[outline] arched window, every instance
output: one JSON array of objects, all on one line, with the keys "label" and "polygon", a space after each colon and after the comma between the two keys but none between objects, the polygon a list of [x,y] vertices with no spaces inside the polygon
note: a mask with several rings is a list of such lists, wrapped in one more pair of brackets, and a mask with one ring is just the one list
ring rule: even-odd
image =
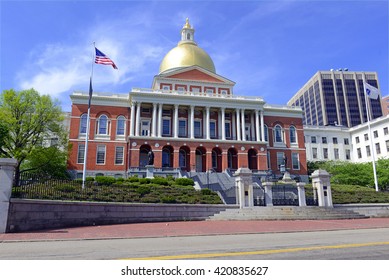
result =
[{"label": "arched window", "polygon": [[87,114],[83,114],[82,116],[81,114],[80,121],[80,132],[81,134],[85,134],[87,130]]},{"label": "arched window", "polygon": [[280,125],[276,125],[274,128],[274,142],[276,143],[280,143],[284,142],[283,139],[283,131],[281,126]]},{"label": "arched window", "polygon": [[269,141],[268,132],[268,126],[266,125],[264,125],[264,141],[268,142]]},{"label": "arched window", "polygon": [[183,168],[187,167],[186,161],[187,155],[185,150],[181,149],[179,151],[179,165],[182,169]]},{"label": "arched window", "polygon": [[290,139],[290,143],[294,143],[293,144],[297,143],[297,139],[296,128],[294,126],[290,126],[289,133]]},{"label": "arched window", "polygon": [[97,123],[97,134],[102,135],[108,135],[108,122],[109,124],[108,117],[106,115],[102,115],[98,118]]},{"label": "arched window", "polygon": [[119,116],[117,119],[117,124],[116,135],[124,136],[125,134],[125,121],[126,121],[124,116]]}]

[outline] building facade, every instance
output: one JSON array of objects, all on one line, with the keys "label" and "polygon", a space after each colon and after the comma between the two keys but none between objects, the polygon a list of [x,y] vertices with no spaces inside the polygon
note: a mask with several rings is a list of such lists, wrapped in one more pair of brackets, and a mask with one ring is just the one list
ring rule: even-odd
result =
[{"label": "building facade", "polygon": [[[325,127],[311,126],[304,126],[305,141],[306,149],[307,161],[321,161],[334,160],[356,162],[356,163],[365,162],[371,162],[373,158],[373,148],[375,154],[375,159],[389,159],[389,114],[375,119],[370,122],[372,136],[369,135],[368,123],[366,123],[350,128],[338,126],[329,126]],[[373,140],[373,147],[371,145],[370,136]]]},{"label": "building facade", "polygon": [[[303,130],[302,111],[300,107],[268,105],[262,98],[237,96],[233,93],[235,82],[217,74],[212,58],[194,42],[194,30],[187,21],[181,31],[181,41],[162,60],[159,73],[154,77],[151,89],[133,88],[129,94],[104,94],[94,93],[92,98],[90,132],[87,163],[87,176],[104,175],[126,177],[142,169],[149,163],[148,155],[151,150],[154,155],[154,166],[156,170],[170,172],[174,170],[188,172],[221,172],[246,167],[257,173],[265,173],[270,169],[275,173],[280,173],[279,166],[285,163],[288,171],[293,175],[303,177],[307,175]],[[72,144],[72,149],[69,159],[69,168],[78,177],[82,176],[85,146],[86,124],[88,101],[88,93],[74,92],[71,96],[72,108],[69,140]]]},{"label": "building facade", "polygon": [[[299,106],[303,109],[304,115],[303,121],[304,125],[322,126],[333,125],[339,125],[348,127],[352,127],[367,122],[366,106],[363,81],[379,89],[378,77],[376,72],[353,72],[346,70],[328,71],[319,71],[290,99],[287,104],[291,106]],[[381,97],[376,100],[372,99],[367,100],[369,109],[372,113],[372,120],[382,116]]]}]

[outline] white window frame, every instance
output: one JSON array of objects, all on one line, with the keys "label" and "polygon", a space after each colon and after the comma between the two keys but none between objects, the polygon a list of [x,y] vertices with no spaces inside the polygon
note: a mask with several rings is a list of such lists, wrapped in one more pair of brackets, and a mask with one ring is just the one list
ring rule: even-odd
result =
[{"label": "white window frame", "polygon": [[[292,169],[295,170],[300,170],[300,164],[299,157],[299,153],[292,153]],[[295,164],[296,163],[297,163],[297,168]],[[294,161],[296,160],[298,161],[297,162]],[[297,159],[296,158],[297,155]]]},{"label": "white window frame", "polygon": [[[141,122],[141,133],[140,131],[142,137],[143,136],[150,136],[151,129],[150,126],[151,120],[149,119],[142,119],[140,120]],[[146,123],[147,121],[147,125],[144,125],[144,123]],[[145,128],[147,129],[144,129]],[[145,132],[147,133],[144,133]]]},{"label": "white window frame", "polygon": [[[290,142],[291,144],[296,145],[298,143],[297,134],[297,130],[295,126],[290,126],[289,131]],[[292,141],[292,139],[294,136],[294,141]]]},{"label": "white window frame", "polygon": [[[202,131],[203,131],[202,126],[202,120],[200,119],[195,119],[193,124],[194,128],[194,137],[197,138],[201,138],[203,134]],[[200,133],[196,134],[196,128],[195,123],[199,123],[199,132]]]},{"label": "white window frame", "polygon": [[284,165],[284,160],[285,154],[284,152],[278,152],[276,153],[277,161],[277,168],[280,169],[280,167],[283,163]]},{"label": "white window frame", "polygon": [[[187,124],[187,119],[183,118],[179,118],[178,121],[178,137],[187,137],[188,133]],[[184,134],[181,133],[180,127],[180,123],[181,123],[183,122],[185,123],[184,130]]]},{"label": "white window frame", "polygon": [[[82,114],[80,117],[80,121],[79,134],[84,135],[86,135],[87,125],[87,114]],[[82,131],[85,129],[85,132]],[[84,122],[85,124],[82,123]]]},{"label": "white window frame", "polygon": [[[114,164],[117,165],[123,165],[124,163],[124,147],[122,146],[116,146],[115,149],[115,157],[114,162],[115,160]],[[117,160],[120,159],[118,156],[121,152],[121,162]],[[119,154],[118,151],[119,148],[122,151],[119,151]]]},{"label": "white window frame", "polygon": [[[96,165],[105,165],[106,163],[106,145],[97,145],[96,152]],[[103,163],[99,163],[99,153],[104,153],[104,161]],[[99,149],[102,148],[103,148],[103,151]]]},{"label": "white window frame", "polygon": [[[95,134],[103,136],[108,136],[109,134],[110,125],[110,121],[107,115],[103,114],[99,116],[97,120],[96,131],[97,133]],[[104,116],[106,119],[106,131],[105,133],[101,133],[100,131],[101,127],[101,120]]]},{"label": "white window frame", "polygon": [[[169,117],[163,117],[162,120],[162,136],[171,136],[171,118]],[[164,128],[165,130],[164,122],[167,121],[169,122],[168,131],[168,133],[165,133]]]},{"label": "white window frame", "polygon": [[[217,125],[216,120],[210,120],[209,126],[210,130],[210,138],[212,139],[216,139],[217,137]],[[212,125],[214,125],[214,127],[213,127],[214,129],[212,129]]]},{"label": "white window frame", "polygon": [[[232,135],[231,125],[231,121],[225,121],[225,135],[226,139],[231,139]],[[228,126],[228,130],[227,128]],[[230,133],[227,133],[228,132]]]},{"label": "white window frame", "polygon": [[85,149],[85,144],[78,144],[77,159],[77,164],[82,164],[84,163]]},{"label": "white window frame", "polygon": [[[125,117],[121,115],[122,116],[118,116],[116,126],[116,136],[125,136],[126,130],[126,119]],[[119,125],[122,121],[123,122],[123,126],[121,129],[119,126]],[[123,133],[119,133],[119,129],[120,128],[120,130],[123,130]]]}]

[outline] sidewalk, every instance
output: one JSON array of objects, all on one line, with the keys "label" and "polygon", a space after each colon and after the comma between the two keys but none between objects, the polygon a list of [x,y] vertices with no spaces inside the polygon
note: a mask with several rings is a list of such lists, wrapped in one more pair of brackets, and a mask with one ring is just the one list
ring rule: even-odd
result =
[{"label": "sidewalk", "polygon": [[369,219],[343,220],[306,220],[284,221],[204,221],[182,222],[126,224],[68,228],[22,233],[14,233],[0,234],[0,243],[5,242],[19,241],[66,240],[111,239],[124,238],[145,238],[166,237],[179,236],[208,235],[246,234],[261,233],[270,233],[312,231],[326,231],[352,229],[389,228],[389,218],[371,218]]}]

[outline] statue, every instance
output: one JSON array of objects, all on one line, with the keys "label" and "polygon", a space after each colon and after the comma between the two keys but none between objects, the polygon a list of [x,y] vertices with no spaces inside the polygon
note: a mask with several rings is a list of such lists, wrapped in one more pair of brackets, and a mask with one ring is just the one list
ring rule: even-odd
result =
[{"label": "statue", "polygon": [[283,158],[283,163],[286,168],[287,165],[287,157],[285,154]]},{"label": "statue", "polygon": [[154,165],[154,154],[151,149],[148,154],[148,165]]}]

